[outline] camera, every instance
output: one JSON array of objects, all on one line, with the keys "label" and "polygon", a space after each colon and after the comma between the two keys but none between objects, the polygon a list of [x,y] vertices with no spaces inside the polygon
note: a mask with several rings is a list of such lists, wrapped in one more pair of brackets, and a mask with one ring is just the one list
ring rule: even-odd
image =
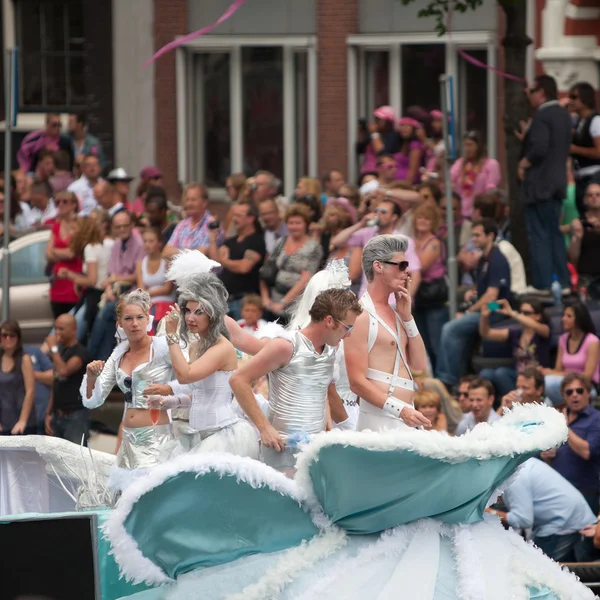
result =
[{"label": "camera", "polygon": [[256,183],[252,183],[249,187],[250,191],[254,192],[258,190],[258,185]]},{"label": "camera", "polygon": [[213,221],[208,224],[208,229],[211,230],[216,230],[220,228],[220,222],[218,221]]}]

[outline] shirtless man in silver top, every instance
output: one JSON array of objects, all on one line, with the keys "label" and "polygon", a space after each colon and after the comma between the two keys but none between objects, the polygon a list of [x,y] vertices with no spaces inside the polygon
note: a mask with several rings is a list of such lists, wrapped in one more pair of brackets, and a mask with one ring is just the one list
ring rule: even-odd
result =
[{"label": "shirtless man in silver top", "polygon": [[[357,430],[429,426],[431,422],[413,407],[414,382],[410,370],[426,371],[427,367],[427,357],[423,341],[412,316],[411,308],[410,281],[405,253],[408,243],[404,236],[394,235],[380,235],[369,241],[363,251],[362,263],[368,283],[367,291],[360,301],[365,311],[356,319],[352,342],[345,346],[346,363],[351,389],[360,397],[360,413]],[[396,297],[396,307],[391,306],[389,300],[391,293]]]}]

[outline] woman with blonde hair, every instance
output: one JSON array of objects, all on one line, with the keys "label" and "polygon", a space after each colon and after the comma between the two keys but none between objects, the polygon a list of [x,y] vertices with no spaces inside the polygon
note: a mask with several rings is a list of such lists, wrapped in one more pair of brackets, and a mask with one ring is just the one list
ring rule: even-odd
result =
[{"label": "woman with blonde hair", "polygon": [[150,385],[167,384],[174,393],[181,391],[172,380],[173,375],[166,338],[161,336],[151,337],[150,296],[141,290],[136,290],[122,296],[116,307],[118,331],[120,341],[106,362],[97,360],[89,363],[80,387],[80,391],[84,406],[91,409],[101,406],[116,385],[124,393],[125,411],[123,416],[122,441],[117,456],[117,467],[123,470],[113,475],[113,486],[122,487],[130,481],[132,469],[144,469],[156,465],[169,455],[174,443],[173,428],[167,413],[157,411],[156,415],[149,410],[148,399],[144,394]]},{"label": "woman with blonde hair", "polygon": [[[83,257],[83,272],[74,271],[66,267],[60,268],[57,273],[58,278],[72,281],[78,289],[83,289],[83,304],[75,314],[78,325],[78,340],[83,341],[91,329],[97,313],[97,307],[103,292],[101,283],[107,276],[107,267],[110,254],[110,248],[104,245],[102,233],[98,219],[94,216],[78,218],[75,231],[69,245],[74,257]],[[85,322],[85,327],[81,326]],[[85,330],[85,335],[81,332]]]},{"label": "woman with blonde hair", "polygon": [[432,390],[426,389],[415,391],[414,400],[415,409],[420,411],[431,422],[431,426],[424,428],[427,430],[432,430],[447,433],[448,425],[447,420],[441,409],[441,399],[438,393]]}]

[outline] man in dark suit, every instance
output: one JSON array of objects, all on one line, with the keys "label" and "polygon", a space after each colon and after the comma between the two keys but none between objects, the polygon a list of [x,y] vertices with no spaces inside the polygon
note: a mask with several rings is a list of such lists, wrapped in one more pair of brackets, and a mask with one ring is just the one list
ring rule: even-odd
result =
[{"label": "man in dark suit", "polygon": [[572,121],[566,109],[561,107],[557,99],[558,94],[556,81],[547,74],[535,78],[533,86],[528,90],[529,101],[535,111],[524,140],[524,155],[519,164],[519,177],[522,181],[521,190],[521,199],[523,203],[530,247],[533,288],[540,291],[549,291],[555,274],[563,289],[569,288],[570,284],[565,244],[559,229],[562,203],[566,195],[567,181],[567,160],[569,156],[572,133]]}]

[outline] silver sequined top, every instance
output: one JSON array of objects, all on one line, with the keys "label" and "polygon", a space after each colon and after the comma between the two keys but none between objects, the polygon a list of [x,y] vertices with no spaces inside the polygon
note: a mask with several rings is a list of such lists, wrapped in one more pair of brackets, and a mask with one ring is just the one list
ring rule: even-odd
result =
[{"label": "silver sequined top", "polygon": [[314,434],[324,431],[327,393],[328,387],[332,381],[335,359],[335,348],[326,345],[321,355],[316,352],[312,343],[301,332],[295,332],[291,339],[294,349],[290,362],[285,366],[269,373],[269,421],[285,440],[290,434]]},{"label": "silver sequined top", "polygon": [[102,405],[116,384],[124,394],[127,408],[148,409],[148,400],[143,395],[143,390],[151,383],[170,384],[172,388],[172,380],[174,376],[167,344],[165,338],[154,336],[152,340],[152,346],[149,352],[149,361],[135,368],[130,377],[119,368],[122,357],[129,350],[129,343],[125,341],[118,345],[112,353],[96,381],[91,397],[87,399],[87,373],[83,378],[80,389],[84,406],[88,408],[95,408]]}]

